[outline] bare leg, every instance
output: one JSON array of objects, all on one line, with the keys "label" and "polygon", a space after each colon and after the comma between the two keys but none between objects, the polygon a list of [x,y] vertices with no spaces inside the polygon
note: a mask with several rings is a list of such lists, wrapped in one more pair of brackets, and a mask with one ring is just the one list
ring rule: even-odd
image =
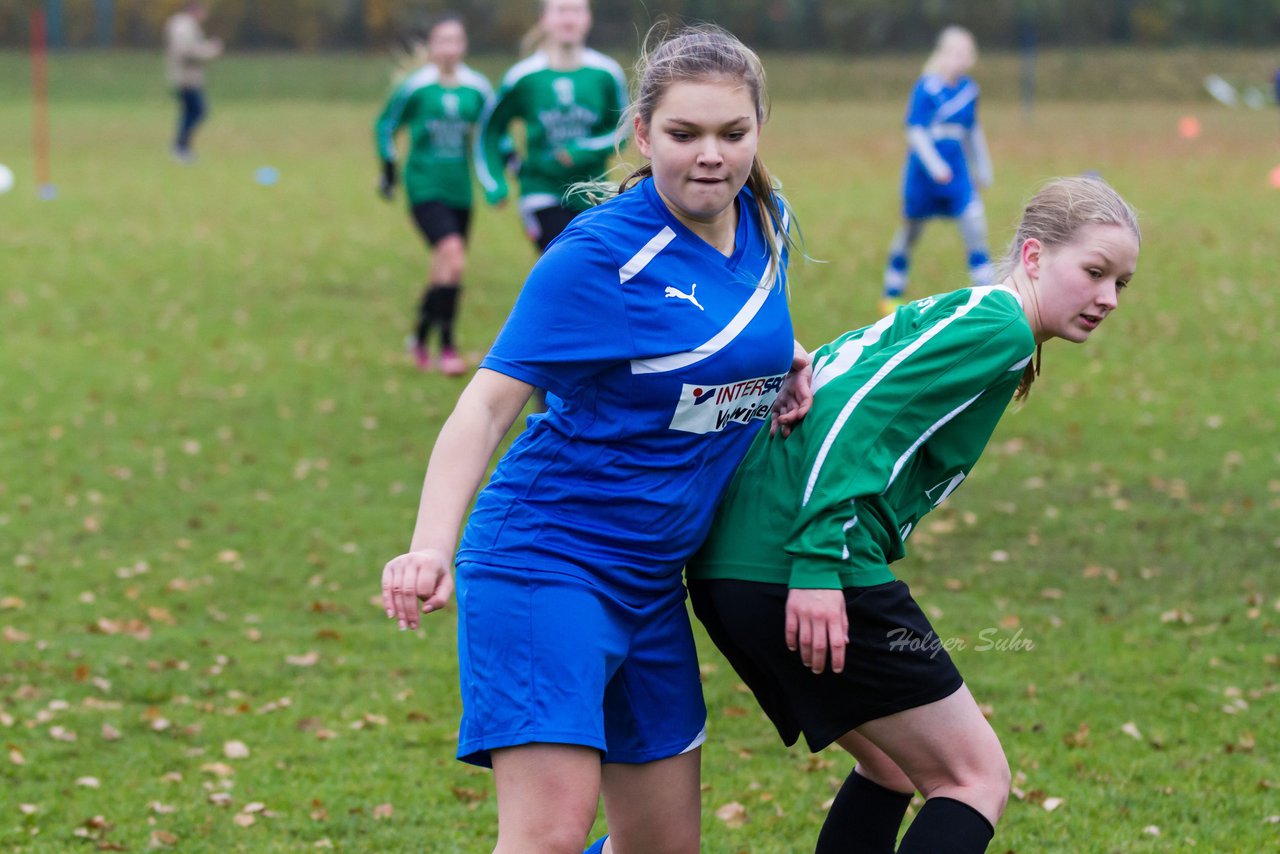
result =
[{"label": "bare leg", "polygon": [[893,760],[925,798],[944,797],[966,804],[985,817],[993,827],[998,821],[1006,804],[1010,782],[1009,768],[998,738],[982,714],[967,687],[963,686],[945,699],[869,722],[856,731]]},{"label": "bare leg", "polygon": [[605,854],[695,854],[699,851],[701,806],[700,775],[700,748],[677,756],[640,765],[606,764],[603,768],[603,788],[606,814],[610,832]]},{"label": "bare leg", "polygon": [[492,756],[499,822],[498,841],[493,854],[522,854],[533,851],[543,854],[581,854],[596,815],[601,779],[600,753],[592,748],[554,744],[532,744],[494,750]]}]

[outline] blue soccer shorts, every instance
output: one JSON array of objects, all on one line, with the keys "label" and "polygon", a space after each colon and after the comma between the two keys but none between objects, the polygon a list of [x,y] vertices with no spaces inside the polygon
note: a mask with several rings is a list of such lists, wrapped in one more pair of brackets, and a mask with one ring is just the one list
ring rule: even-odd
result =
[{"label": "blue soccer shorts", "polygon": [[463,709],[457,756],[468,763],[491,768],[490,750],[534,743],[581,745],[600,750],[604,762],[637,764],[664,759],[693,750],[705,740],[706,711],[683,585],[658,600],[640,605],[624,602],[596,583],[564,572],[498,567],[464,561],[457,568],[459,670]]},{"label": "blue soccer shorts", "polygon": [[905,169],[903,184],[903,214],[906,219],[924,219],[934,217],[960,217],[974,198],[974,192],[967,170],[963,165],[952,163],[953,177],[948,184],[937,184],[917,158],[911,156]]}]

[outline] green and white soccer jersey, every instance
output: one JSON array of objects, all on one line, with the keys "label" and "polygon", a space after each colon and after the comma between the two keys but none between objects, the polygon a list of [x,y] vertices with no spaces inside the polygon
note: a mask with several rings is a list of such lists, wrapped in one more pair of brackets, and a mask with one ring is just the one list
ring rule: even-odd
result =
[{"label": "green and white soccer jersey", "polygon": [[457,208],[470,208],[472,201],[471,134],[492,94],[492,88],[484,76],[464,65],[458,67],[455,84],[443,84],[438,67],[430,63],[405,79],[394,91],[375,123],[375,141],[379,155],[383,160],[396,160],[395,135],[400,128],[409,128],[410,143],[403,174],[407,197],[411,205],[433,200]]},{"label": "green and white soccer jersey", "polygon": [[[496,95],[486,109],[477,138],[477,175],[488,200],[493,204],[507,196],[503,144],[510,122],[520,118],[525,124],[526,148],[519,174],[522,212],[560,205],[585,209],[586,200],[564,200],[564,192],[572,183],[600,178],[619,139],[618,122],[628,102],[625,77],[618,63],[597,51],[586,49],[579,68],[566,71],[551,69],[546,52],[537,52],[511,68],[504,77]],[[567,153],[569,164],[560,161],[560,153]]]},{"label": "green and white soccer jersey", "polygon": [[993,285],[964,289],[915,301],[873,325],[846,334],[819,349],[814,356],[814,403],[805,420],[785,439],[761,429],[725,495],[706,543],[687,569],[691,578],[728,578],[786,584],[795,588],[833,588],[874,585],[894,580],[888,564],[904,556],[904,543],[920,518],[947,498],[964,480],[980,456],[1016,388],[1034,350],[1034,339],[1016,293]]}]

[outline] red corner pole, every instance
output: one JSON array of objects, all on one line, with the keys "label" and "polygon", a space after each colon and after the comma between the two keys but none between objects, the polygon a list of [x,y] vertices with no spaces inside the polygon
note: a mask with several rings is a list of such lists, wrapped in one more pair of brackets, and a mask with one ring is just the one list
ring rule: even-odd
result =
[{"label": "red corner pole", "polygon": [[42,195],[47,197],[52,191],[49,150],[50,144],[48,114],[47,43],[47,28],[44,8],[35,8],[31,18],[31,52],[34,107],[33,140],[36,178]]}]

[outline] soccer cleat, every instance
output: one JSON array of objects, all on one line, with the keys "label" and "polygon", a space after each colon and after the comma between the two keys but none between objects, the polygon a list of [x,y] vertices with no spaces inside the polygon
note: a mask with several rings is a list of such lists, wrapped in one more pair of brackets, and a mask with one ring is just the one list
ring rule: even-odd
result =
[{"label": "soccer cleat", "polygon": [[444,348],[441,353],[440,366],[442,373],[448,376],[460,376],[466,373],[468,369],[467,362],[457,354],[455,350],[451,348]]},{"label": "soccer cleat", "polygon": [[421,370],[425,371],[430,370],[431,364],[430,355],[428,350],[425,345],[419,344],[415,344],[412,349],[412,353],[416,366]]},{"label": "soccer cleat", "polygon": [[897,309],[905,305],[907,301],[901,297],[893,297],[885,296],[880,298],[878,305],[878,311],[881,316],[887,316],[895,313]]}]

